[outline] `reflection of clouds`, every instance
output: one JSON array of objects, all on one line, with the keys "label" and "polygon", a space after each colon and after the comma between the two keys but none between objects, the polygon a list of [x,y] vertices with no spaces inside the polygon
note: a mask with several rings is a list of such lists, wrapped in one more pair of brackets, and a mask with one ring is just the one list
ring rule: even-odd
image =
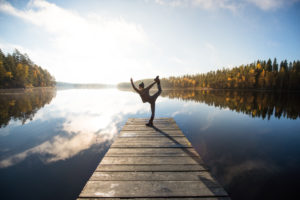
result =
[{"label": "reflection of clouds", "polygon": [[225,168],[224,179],[225,182],[228,186],[235,178],[240,176],[247,172],[257,170],[255,171],[259,171],[263,170],[270,173],[271,172],[276,172],[280,169],[279,168],[272,164],[262,160],[247,160],[243,162],[233,165],[229,167]]},{"label": "reflection of clouds", "polygon": [[92,145],[98,143],[103,143],[110,140],[113,136],[111,134],[101,135],[101,140],[96,139],[96,135],[92,134],[79,133],[75,135],[70,138],[68,137],[56,136],[52,139],[41,144],[37,146],[27,150],[21,153],[19,153],[1,161],[0,163],[0,167],[8,167],[17,163],[23,160],[32,154],[36,154],[45,155],[43,161],[47,163],[50,162],[67,159],[75,155],[81,151],[87,149]]},{"label": "reflection of clouds", "polygon": [[193,102],[184,102],[180,104],[181,108],[177,107],[177,110],[171,114],[171,117],[174,117],[181,114],[189,115],[193,114],[192,113],[189,109],[195,105],[197,105]]},{"label": "reflection of clouds", "polygon": [[216,115],[218,115],[220,111],[214,110],[213,112],[209,112],[207,115],[206,121],[202,127],[199,129],[202,131],[204,131],[211,127],[211,126],[213,123],[213,121]]},{"label": "reflection of clouds", "polygon": [[44,121],[59,118],[65,118],[64,123],[62,125],[62,131],[67,133],[67,135],[56,135],[53,138],[25,151],[11,156],[1,161],[0,162],[0,167],[7,167],[22,161],[32,154],[39,154],[45,156],[41,159],[47,163],[67,159],[90,147],[95,144],[103,144],[111,141],[116,134],[118,129],[117,125],[124,120],[124,117],[129,114],[135,114],[139,112],[148,112],[149,109],[147,104],[142,104],[138,96],[133,93],[121,93],[114,89],[107,89],[103,90],[72,90],[58,91],[56,97],[47,108],[43,109],[35,115],[34,120],[39,120]]},{"label": "reflection of clouds", "polygon": [[22,121],[18,120],[11,120],[7,126],[1,128],[0,131],[0,136],[7,136],[11,133],[10,130],[11,129],[18,126],[22,125]]}]

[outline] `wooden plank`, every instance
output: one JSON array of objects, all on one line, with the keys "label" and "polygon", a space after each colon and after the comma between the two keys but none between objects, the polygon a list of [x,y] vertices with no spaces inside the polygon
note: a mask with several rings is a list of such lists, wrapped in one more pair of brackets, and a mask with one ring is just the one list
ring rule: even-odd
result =
[{"label": "wooden plank", "polygon": [[[165,200],[168,198],[123,198],[116,198],[102,197],[96,198],[98,197],[91,198],[87,197],[89,198],[77,198],[77,200],[98,200],[102,199],[107,200],[117,200],[122,199],[122,200],[126,199],[145,200]],[[181,198],[172,198],[172,200],[230,200],[230,198],[228,197],[194,197],[188,198],[185,197]]]},{"label": "wooden plank", "polygon": [[129,138],[125,137],[127,138],[117,138],[113,144],[112,143],[111,147],[150,147],[171,148],[169,147],[177,148],[188,147],[192,147],[192,146],[188,140],[184,137],[176,137],[178,138],[173,137],[167,138],[168,137],[160,138],[147,138],[146,140],[143,138]]},{"label": "wooden plank", "polygon": [[199,155],[195,150],[194,148],[110,148],[106,154],[106,158],[108,156],[170,156],[178,156],[176,157],[183,156],[190,156],[188,157],[198,156],[199,158]]},{"label": "wooden plank", "polygon": [[180,130],[178,126],[174,123],[175,124],[155,124],[155,122],[153,127],[149,127],[143,124],[124,125],[122,129],[123,130],[153,130],[157,131],[172,130]]},{"label": "wooden plank", "polygon": [[119,135],[119,137],[155,137],[153,136],[162,137],[180,136],[184,137],[184,134],[179,130],[170,130],[162,132],[150,131],[136,131],[132,130],[130,131],[121,131]]},{"label": "wooden plank", "polygon": [[148,130],[123,130],[123,128],[120,132],[120,134],[123,133],[133,133],[142,134],[146,133],[145,134],[149,133],[150,135],[150,133],[163,134],[163,135],[165,134],[170,135],[175,134],[179,134],[177,133],[183,134],[183,132],[179,129],[170,130],[166,130],[161,132],[160,131],[156,131],[156,130],[151,128]]},{"label": "wooden plank", "polygon": [[182,171],[180,172],[189,171],[200,171],[207,170],[207,169],[204,165],[194,164],[188,165],[190,164],[175,164],[177,165],[171,164],[173,165],[168,164],[148,165],[150,164],[145,165],[141,164],[133,165],[125,165],[105,164],[101,164],[97,167],[96,171],[116,171],[114,172],[123,171],[137,171],[135,172],[141,171],[139,172],[148,171],[152,171],[150,172],[159,171]]},{"label": "wooden plank", "polygon": [[[152,123],[155,125],[170,125],[175,126],[176,124],[175,122],[161,121],[157,121]],[[145,124],[149,122],[147,121],[142,121],[136,122],[134,121],[130,122],[128,121],[124,124],[127,125],[145,125]]]},{"label": "wooden plank", "polygon": [[128,197],[179,197],[198,197],[202,196],[206,197],[213,196],[226,196],[227,194],[224,189],[213,183],[206,184],[201,181],[88,181],[86,185],[80,195],[80,197]]},{"label": "wooden plank", "polygon": [[[122,134],[117,137],[121,138],[125,138],[138,137],[143,138],[156,137],[163,138],[161,137],[166,137],[165,135],[152,133],[148,134],[140,134],[132,133],[134,134],[128,133],[124,133],[126,134]],[[174,135],[168,137],[186,137],[183,135],[177,134],[179,135]]]},{"label": "wooden plank", "polygon": [[[128,120],[126,121],[131,122],[131,121],[138,122],[142,121],[146,122],[149,121],[149,118],[128,118]],[[161,117],[163,118],[155,118],[154,121],[155,122],[165,121],[170,122],[174,122],[176,121],[172,118],[165,118]]]},{"label": "wooden plank", "polygon": [[137,143],[139,144],[133,143],[120,143],[112,144],[111,147],[114,148],[150,148],[154,147],[159,148],[188,148],[193,147],[189,144],[180,144],[176,143],[169,141],[171,142],[159,143],[150,143],[152,142],[144,143]]},{"label": "wooden plank", "polygon": [[[128,120],[126,123],[126,125],[144,125],[149,122],[149,119],[144,119],[146,120],[131,120],[133,121]],[[162,124],[166,125],[169,124],[173,124],[173,125],[177,123],[173,120],[154,120],[153,123],[156,124]]]},{"label": "wooden plank", "polygon": [[90,179],[90,181],[140,181],[169,181],[202,181],[205,183],[213,182],[217,185],[218,184],[211,176],[207,171],[197,171],[195,172],[94,172]]},{"label": "wooden plank", "polygon": [[169,136],[171,137],[166,137],[160,138],[156,137],[144,139],[145,138],[134,138],[136,137],[130,138],[126,138],[119,137],[115,139],[114,143],[132,143],[130,142],[139,143],[143,143],[154,142],[152,143],[161,142],[163,143],[168,142],[172,142],[180,144],[190,144],[190,142],[184,137],[175,137]]},{"label": "wooden plank", "polygon": [[173,165],[180,164],[203,164],[202,158],[198,157],[135,157],[122,157],[124,156],[118,157],[107,157],[105,156],[102,160],[100,164],[108,164],[113,165],[111,164],[120,165],[124,164],[127,165],[132,165],[136,164],[143,165],[150,165],[169,164],[175,164]]}]

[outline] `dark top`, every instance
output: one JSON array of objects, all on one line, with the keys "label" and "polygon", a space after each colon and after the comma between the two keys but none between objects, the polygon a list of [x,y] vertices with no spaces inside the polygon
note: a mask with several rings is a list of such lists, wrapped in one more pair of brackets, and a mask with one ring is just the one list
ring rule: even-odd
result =
[{"label": "dark top", "polygon": [[155,83],[155,82],[151,84],[147,87],[142,89],[137,89],[133,83],[132,81],[131,83],[133,88],[140,96],[143,102],[143,103],[148,102],[152,101],[151,100],[151,97],[149,93],[149,91],[151,88]]}]

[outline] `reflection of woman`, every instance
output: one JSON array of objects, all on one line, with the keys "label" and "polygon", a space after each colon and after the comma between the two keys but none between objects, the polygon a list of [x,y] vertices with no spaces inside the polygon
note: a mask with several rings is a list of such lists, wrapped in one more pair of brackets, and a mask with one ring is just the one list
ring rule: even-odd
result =
[{"label": "reflection of woman", "polygon": [[[142,81],[139,85],[139,89],[137,89],[133,83],[132,77],[131,80],[130,79],[133,88],[140,96],[144,104],[146,102],[150,103],[151,107],[151,113],[152,111],[151,117],[149,121],[146,125],[149,126],[153,126],[153,121],[155,113],[155,102],[157,98],[161,93],[162,91],[160,83],[159,76],[158,76],[153,80],[156,81],[148,86],[149,87],[144,88],[144,84]],[[158,91],[152,96],[150,96],[149,91],[151,88],[155,83],[157,83]]]}]

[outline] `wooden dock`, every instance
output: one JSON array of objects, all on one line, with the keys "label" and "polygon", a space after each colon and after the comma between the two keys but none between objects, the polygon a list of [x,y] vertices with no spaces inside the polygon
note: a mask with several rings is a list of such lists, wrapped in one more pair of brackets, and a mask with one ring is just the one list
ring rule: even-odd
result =
[{"label": "wooden dock", "polygon": [[150,127],[144,126],[148,119],[142,119],[130,118],[127,122],[114,142],[86,184],[78,198],[79,200],[93,199],[183,199],[187,200],[192,199],[202,199],[208,200],[223,199],[230,200],[226,192],[210,174],[199,155],[192,146],[172,118],[159,118],[154,121],[154,127]]}]

